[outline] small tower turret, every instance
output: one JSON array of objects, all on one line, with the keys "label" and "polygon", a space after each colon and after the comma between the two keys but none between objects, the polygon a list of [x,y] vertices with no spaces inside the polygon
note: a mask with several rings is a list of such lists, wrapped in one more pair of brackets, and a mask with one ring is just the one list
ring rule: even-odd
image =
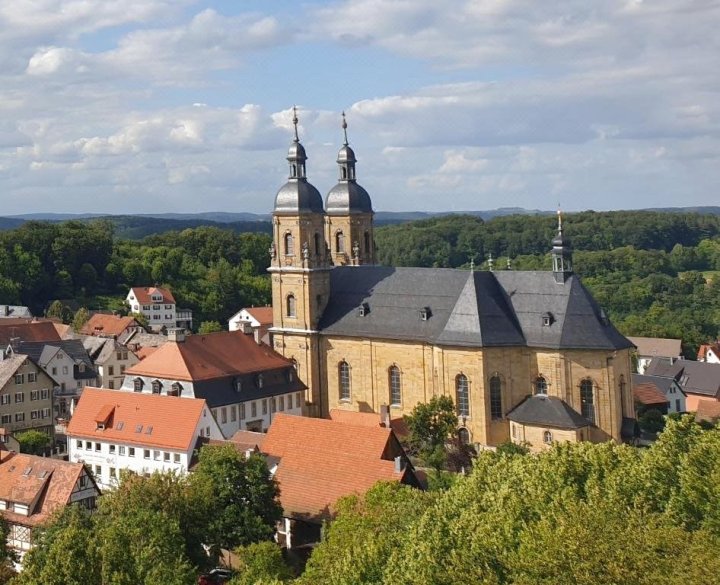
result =
[{"label": "small tower turret", "polygon": [[558,220],[557,233],[555,237],[552,241],[552,253],[553,271],[556,282],[560,283],[564,283],[573,272],[572,261],[572,247],[569,239],[563,235],[562,220],[562,215],[560,210],[558,210]]}]

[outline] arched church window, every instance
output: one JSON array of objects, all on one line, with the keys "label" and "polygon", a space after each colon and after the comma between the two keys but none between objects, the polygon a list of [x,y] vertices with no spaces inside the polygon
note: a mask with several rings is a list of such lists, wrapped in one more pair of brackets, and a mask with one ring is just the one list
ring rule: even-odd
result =
[{"label": "arched church window", "polygon": [[285,255],[294,255],[294,239],[292,233],[287,232],[284,237],[284,251]]},{"label": "arched church window", "polygon": [[344,235],[342,231],[338,231],[335,238],[336,240],[336,251],[338,254],[345,253],[345,239]]},{"label": "arched church window", "polygon": [[469,385],[467,376],[460,374],[456,378],[456,407],[458,416],[463,416],[467,417],[470,415],[469,394]]},{"label": "arched church window", "polygon": [[592,423],[595,423],[594,393],[593,382],[589,379],[581,380],[580,387],[581,415]]},{"label": "arched church window", "polygon": [[548,430],[545,430],[543,434],[543,443],[548,444],[552,443],[553,439],[552,432]]},{"label": "arched church window", "polygon": [[457,432],[458,437],[458,441],[460,445],[468,445],[470,442],[470,436],[469,432],[467,428],[461,427]]},{"label": "arched church window", "polygon": [[350,365],[344,360],[339,363],[338,368],[339,390],[339,399],[342,401],[350,401],[351,396],[350,377]]},{"label": "arched church window", "polygon": [[544,395],[547,394],[547,387],[548,385],[546,379],[542,376],[538,376],[535,381],[534,386],[535,394],[540,394]]},{"label": "arched church window", "polygon": [[498,375],[495,375],[490,378],[489,385],[490,401],[491,419],[500,419],[503,417],[501,380]]},{"label": "arched church window", "polygon": [[393,406],[400,406],[402,402],[401,375],[400,369],[394,365],[388,369],[389,381],[389,390],[390,404]]},{"label": "arched church window", "polygon": [[293,294],[288,295],[286,302],[287,305],[286,310],[287,317],[294,318],[296,317],[296,300]]}]

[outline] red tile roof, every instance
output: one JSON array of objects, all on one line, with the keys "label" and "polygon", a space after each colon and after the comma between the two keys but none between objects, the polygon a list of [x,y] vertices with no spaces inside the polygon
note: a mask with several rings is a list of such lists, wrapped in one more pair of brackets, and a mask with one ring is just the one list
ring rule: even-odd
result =
[{"label": "red tile roof", "polygon": [[264,433],[243,430],[239,430],[228,440],[231,442],[239,446],[244,449],[252,449],[256,447],[261,449],[266,437]]},{"label": "red tile roof", "polygon": [[669,403],[669,401],[663,392],[652,383],[646,382],[633,386],[633,395],[636,402],[645,405],[663,405]]},{"label": "red tile roof", "polygon": [[23,341],[57,341],[62,340],[52,321],[41,321],[17,319],[4,319],[0,321],[0,344],[4,346],[8,345],[11,338],[19,338]]},{"label": "red tile roof", "polygon": [[293,366],[291,362],[266,345],[256,343],[253,337],[240,331],[230,331],[199,335],[190,335],[180,342],[168,342],[127,370],[125,374],[186,381],[199,381]]},{"label": "red tile roof", "polygon": [[2,514],[8,521],[25,525],[34,526],[43,522],[51,516],[55,511],[68,504],[76,484],[84,469],[83,464],[66,462],[61,460],[3,451],[0,461],[0,499],[30,506],[30,516],[4,510]]},{"label": "red tile roof", "polygon": [[697,409],[695,415],[695,420],[699,422],[702,421],[706,421],[714,424],[720,420],[720,403],[713,400],[698,400]]},{"label": "red tile roof", "polygon": [[[330,409],[329,414],[329,418],[334,421],[352,425],[376,427],[377,426],[383,426],[382,418],[379,413],[370,413],[354,411],[342,409]],[[399,417],[390,420],[390,427],[398,437],[402,437],[410,433],[403,418]]]},{"label": "red tile roof", "polygon": [[276,414],[261,447],[263,453],[280,459],[275,476],[279,483],[281,504],[287,516],[315,521],[333,516],[333,505],[340,497],[356,493],[362,494],[379,481],[402,481],[408,472],[395,473],[395,461],[383,459],[389,448],[392,432],[386,428],[345,424],[331,420]]},{"label": "red tile roof", "polygon": [[79,332],[85,335],[95,335],[118,336],[124,332],[129,327],[135,327],[140,326],[133,317],[127,316],[124,317],[115,315],[99,314],[95,313],[88,321]]},{"label": "red tile roof", "polygon": [[712,350],[712,351],[716,356],[720,357],[720,343],[716,342],[714,343],[706,344],[702,344],[699,348],[697,358],[698,361],[705,361],[707,354],[708,350]]},{"label": "red tile roof", "polygon": [[273,321],[273,313],[272,306],[267,306],[263,307],[253,307],[243,309],[247,312],[256,320],[262,325],[272,325]]},{"label": "red tile roof", "polygon": [[[170,303],[175,304],[175,300],[171,292],[167,289],[159,287],[134,287],[131,289],[139,303],[144,304],[151,304],[155,302]],[[150,296],[155,293],[160,293],[163,297],[163,301],[153,301]]]},{"label": "red tile roof", "polygon": [[[203,414],[205,401],[201,399],[182,398],[85,387],[66,431],[68,437],[78,438],[97,439],[187,451],[196,441],[195,431]],[[104,429],[98,429],[97,419],[103,417],[108,421]],[[108,409],[113,410],[108,417]]]}]

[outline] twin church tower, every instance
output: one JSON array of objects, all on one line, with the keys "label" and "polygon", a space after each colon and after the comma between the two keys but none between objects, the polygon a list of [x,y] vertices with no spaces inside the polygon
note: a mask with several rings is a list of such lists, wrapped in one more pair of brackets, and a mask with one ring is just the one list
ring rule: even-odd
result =
[{"label": "twin church tower", "polygon": [[[344,142],[338,153],[339,181],[329,192],[324,203],[320,192],[307,180],[306,165],[307,155],[299,139],[297,113],[293,107],[294,138],[288,151],[289,179],[277,193],[273,213],[273,243],[270,249],[270,268],[273,294],[274,347],[297,362],[299,376],[311,388],[317,388],[319,372],[315,361],[318,325],[330,295],[330,270],[335,266],[375,265],[372,204],[369,194],[356,180],[356,156],[347,139],[347,124],[343,112],[342,123]],[[310,409],[322,399],[315,397],[310,402]]]}]

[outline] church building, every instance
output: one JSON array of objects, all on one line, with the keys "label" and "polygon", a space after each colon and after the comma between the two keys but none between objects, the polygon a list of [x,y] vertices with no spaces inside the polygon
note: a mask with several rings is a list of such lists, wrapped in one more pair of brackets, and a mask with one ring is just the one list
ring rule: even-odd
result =
[{"label": "church building", "polygon": [[631,343],[619,333],[573,272],[571,247],[559,217],[557,234],[552,243],[552,269],[545,271],[482,271],[436,268],[396,268],[376,265],[371,198],[356,181],[356,156],[347,139],[347,126],[343,115],[344,143],[338,154],[339,179],[325,199],[307,179],[305,150],[300,142],[294,115],[295,134],[288,153],[289,179],[277,193],[273,214],[273,243],[270,248],[273,303],[272,343],[275,349],[296,364],[299,378],[307,385],[306,414],[326,418],[331,408],[378,413],[387,409],[393,418],[410,413],[415,406],[441,394],[452,396],[458,412],[460,440],[491,447],[509,441],[528,444],[537,451],[556,441],[619,441],[631,438],[636,424],[631,389]]}]

